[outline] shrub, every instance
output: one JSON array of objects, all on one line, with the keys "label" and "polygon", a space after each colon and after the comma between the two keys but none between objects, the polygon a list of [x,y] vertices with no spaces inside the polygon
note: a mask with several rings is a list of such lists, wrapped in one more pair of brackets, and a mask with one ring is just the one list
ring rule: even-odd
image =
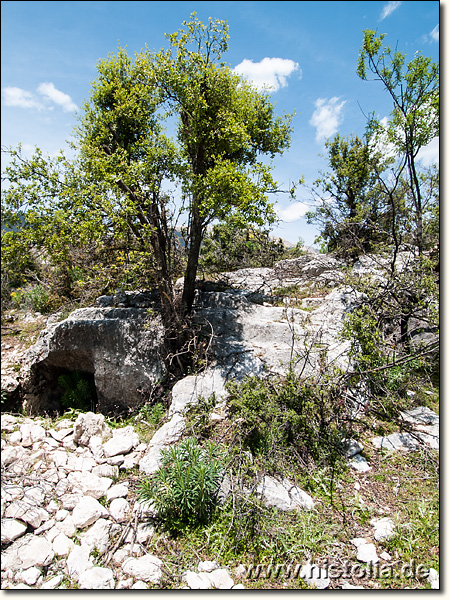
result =
[{"label": "shrub", "polygon": [[58,379],[58,384],[63,388],[64,392],[61,398],[61,403],[63,407],[69,409],[71,408],[83,411],[94,410],[96,402],[96,395],[95,384],[78,371],[75,371],[70,373],[61,375]]},{"label": "shrub", "polygon": [[194,437],[190,437],[185,439],[177,445],[161,451],[161,465],[152,477],[143,481],[138,490],[138,497],[143,502],[151,503],[157,512],[159,517],[170,531],[175,532],[180,531],[186,528],[204,524],[211,518],[216,501],[223,470],[222,457],[217,447],[213,443],[208,443],[202,448]]},{"label": "shrub", "polygon": [[232,383],[229,388],[230,395],[227,401],[230,417],[241,420],[241,438],[247,448],[255,455],[262,457],[268,470],[285,472],[289,464],[334,466],[340,461],[343,438],[349,435],[345,405],[340,396],[340,390],[332,385],[320,385],[311,381],[306,382],[294,373],[290,371],[286,377],[266,381],[253,377],[249,378],[242,384]]}]

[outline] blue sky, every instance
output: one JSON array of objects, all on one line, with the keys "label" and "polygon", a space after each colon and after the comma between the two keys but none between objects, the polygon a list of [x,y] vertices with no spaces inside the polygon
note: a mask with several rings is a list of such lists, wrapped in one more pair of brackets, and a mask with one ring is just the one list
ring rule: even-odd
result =
[{"label": "blue sky", "polygon": [[[168,45],[163,34],[176,32],[193,11],[204,22],[210,17],[228,20],[229,27],[229,51],[223,58],[231,66],[259,85],[272,85],[271,96],[279,113],[296,111],[291,149],[275,161],[275,176],[283,190],[303,176],[309,186],[326,167],[323,143],[335,133],[363,135],[367,114],[373,112],[382,119],[390,113],[391,104],[380,83],[361,81],[356,74],[356,65],[364,28],[387,34],[386,42],[406,53],[409,60],[418,51],[438,62],[439,55],[439,1],[286,1],[240,2],[66,1],[3,1],[2,5],[1,34],[1,130],[2,146],[15,146],[20,142],[29,154],[37,145],[46,153],[53,154],[65,147],[76,122],[76,115],[89,95],[91,82],[96,78],[96,62],[122,45],[132,54],[147,45],[152,50]],[[308,245],[313,243],[318,230],[307,223],[303,215],[310,197],[306,187],[298,191],[297,201],[291,202],[283,195],[274,196],[282,222],[273,233],[295,243],[301,237]],[[438,158],[438,140],[434,140],[423,160],[428,162]]]}]

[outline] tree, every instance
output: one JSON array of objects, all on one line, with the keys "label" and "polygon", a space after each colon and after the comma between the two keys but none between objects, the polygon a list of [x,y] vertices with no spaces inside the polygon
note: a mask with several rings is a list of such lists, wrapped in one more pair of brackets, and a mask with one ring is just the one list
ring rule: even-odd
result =
[{"label": "tree", "polygon": [[379,155],[372,154],[368,144],[357,137],[343,138],[338,134],[331,140],[326,142],[330,171],[324,174],[316,181],[312,192],[318,206],[307,214],[308,223],[317,222],[321,225],[321,237],[326,243],[329,251],[337,251],[346,256],[353,256],[372,249],[385,237],[381,226],[382,210],[377,182],[377,172],[383,169]]},{"label": "tree", "polygon": [[[90,238],[100,245],[109,239],[125,248],[130,247],[147,259],[147,270],[154,270],[161,301],[162,317],[173,352],[183,343],[185,319],[192,312],[200,248],[207,226],[214,221],[233,215],[258,226],[273,222],[276,216],[268,196],[278,188],[271,174],[271,166],[264,163],[261,157],[282,153],[290,144],[291,116],[277,117],[268,95],[258,91],[220,60],[228,45],[228,28],[226,22],[212,19],[205,25],[193,15],[180,31],[168,37],[170,46],[157,52],[144,49],[131,58],[123,48],[98,64],[98,75],[77,127],[75,149],[79,151],[75,160],[61,162],[62,173],[52,175],[53,163],[42,158],[16,162],[10,167],[8,178],[15,188],[6,199],[12,205],[24,204],[24,214],[36,213],[41,229],[45,223],[52,231],[58,216],[75,239]],[[181,215],[187,220],[186,260],[182,298],[176,297],[173,284],[176,273],[174,266],[175,229]],[[181,207],[172,200],[167,188],[180,185]],[[165,133],[164,125],[177,127],[176,139],[172,139]],[[68,248],[68,236],[60,239],[63,250]],[[39,188],[47,190],[43,199],[39,198]]]},{"label": "tree", "polygon": [[160,52],[154,58],[156,86],[165,93],[165,99],[178,117],[178,139],[184,163],[180,171],[183,195],[188,205],[188,255],[181,309],[189,314],[194,300],[196,275],[201,243],[207,226],[216,218],[221,219],[232,214],[241,215],[249,223],[261,225],[266,221],[273,223],[275,216],[266,194],[276,190],[276,184],[271,175],[270,168],[257,158],[262,154],[272,157],[288,148],[290,141],[290,117],[276,117],[268,95],[257,91],[254,87],[246,83],[228,67],[219,62],[228,45],[228,27],[224,21],[210,19],[208,25],[201,24],[193,14],[190,22],[184,23],[186,28],[170,36],[171,48]]},{"label": "tree", "polygon": [[269,231],[252,226],[248,226],[245,222],[235,217],[231,217],[213,226],[212,230],[207,232],[204,238],[200,258],[200,266],[204,271],[220,273],[226,271],[231,271],[242,268],[259,267],[272,267],[274,263],[284,257],[286,250],[281,239],[276,240],[270,237]]},{"label": "tree", "polygon": [[418,152],[439,134],[439,65],[419,53],[407,64],[405,54],[397,51],[393,52],[390,46],[383,47],[384,34],[377,35],[374,30],[365,30],[356,73],[362,80],[368,80],[368,72],[372,73],[381,82],[393,101],[393,110],[385,127],[372,115],[369,124],[369,131],[385,143],[392,144],[398,158],[396,180],[400,181],[400,175],[406,170],[404,181],[408,187],[408,198],[415,214],[415,240],[420,256],[423,251],[424,216],[425,210],[423,189],[418,164]]}]

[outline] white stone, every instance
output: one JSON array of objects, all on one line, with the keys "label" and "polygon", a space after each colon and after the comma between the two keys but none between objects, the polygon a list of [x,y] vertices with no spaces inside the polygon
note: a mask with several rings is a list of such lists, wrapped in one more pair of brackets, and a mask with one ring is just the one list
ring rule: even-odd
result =
[{"label": "white stone", "polygon": [[[6,485],[2,486],[2,497],[5,501],[9,502],[13,501],[17,499],[21,499],[23,495],[23,488],[18,485],[13,484],[11,485]],[[3,451],[2,454],[3,456]]]},{"label": "white stone", "polygon": [[347,582],[343,583],[345,584],[342,584],[341,588],[346,590],[359,589],[366,589],[362,586],[356,586],[351,584]]},{"label": "white stone", "polygon": [[78,415],[74,425],[74,434],[73,439],[75,444],[82,446],[88,446],[91,437],[98,436],[105,440],[110,431],[109,426],[105,423],[105,419],[104,415],[87,412]]},{"label": "white stone", "polygon": [[66,469],[72,471],[76,471],[83,472],[83,476],[87,472],[92,470],[97,464],[95,459],[92,457],[70,454],[67,460]]},{"label": "white stone", "polygon": [[133,578],[127,578],[129,579],[125,579],[118,582],[116,586],[116,589],[130,589],[133,584]]},{"label": "white stone", "polygon": [[136,581],[131,587],[131,589],[148,589],[148,585],[143,581]]},{"label": "white stone", "polygon": [[134,468],[139,462],[142,456],[142,452],[132,452],[130,453],[125,456],[123,461],[120,466],[120,470],[125,470]]},{"label": "white stone", "polygon": [[92,474],[102,477],[113,478],[118,477],[119,473],[119,469],[116,465],[102,464],[95,466],[92,470]]},{"label": "white stone", "polygon": [[75,546],[70,553],[67,559],[66,564],[69,576],[77,580],[82,573],[93,566],[93,562],[90,556],[90,548],[87,546]]},{"label": "white stone", "polygon": [[61,575],[57,575],[46,582],[42,585],[40,589],[55,589],[60,585],[63,580],[63,576]]},{"label": "white stone", "polygon": [[118,522],[122,522],[126,520],[129,514],[130,510],[130,506],[128,502],[123,498],[117,498],[111,501],[109,508],[109,512],[112,517]]},{"label": "white stone", "polygon": [[31,525],[36,530],[41,524],[41,523],[49,518],[49,513],[40,507],[33,506],[29,500],[29,502],[22,500],[15,500],[6,508],[5,517],[16,519],[19,519]]},{"label": "white stone", "polygon": [[326,576],[327,571],[317,565],[308,563],[303,566],[300,572],[300,576],[308,585],[313,586],[318,589],[325,589],[329,587],[330,583],[330,578]]},{"label": "white stone", "polygon": [[230,589],[234,586],[234,582],[226,569],[216,569],[207,574],[211,582],[211,587],[214,589]]},{"label": "white stone", "polygon": [[112,561],[115,566],[122,566],[122,565],[125,560],[125,559],[129,558],[129,554],[128,549],[121,547],[123,548],[120,548],[113,554]]},{"label": "white stone", "polygon": [[96,548],[100,554],[104,554],[109,547],[110,537],[110,532],[112,523],[105,519],[101,518],[93,524],[81,537],[81,543],[93,549]]},{"label": "white stone", "polygon": [[35,536],[32,534],[26,534],[11,544],[5,551],[2,556],[2,570],[12,569],[13,571],[24,570],[34,566],[46,566],[51,563],[54,557],[54,553],[50,542],[41,536]]},{"label": "white stone", "polygon": [[221,368],[211,368],[199,375],[188,376],[177,382],[172,390],[172,401],[169,410],[169,416],[179,413],[183,413],[189,405],[197,403],[200,397],[209,398],[214,392],[216,401],[226,396],[225,384],[226,380]]},{"label": "white stone", "polygon": [[389,539],[394,535],[395,527],[394,521],[388,517],[385,517],[381,519],[373,519],[371,522],[374,528],[374,536],[375,540],[379,541],[383,541]]},{"label": "white stone", "polygon": [[26,533],[27,527],[23,522],[15,519],[9,518],[1,518],[1,543],[4,544],[4,543],[9,544]]},{"label": "white stone", "polygon": [[55,500],[51,500],[46,507],[46,510],[50,513],[52,514],[57,512],[59,510],[59,506],[57,502]]},{"label": "white stone", "polygon": [[106,499],[109,501],[118,498],[123,498],[127,496],[129,492],[128,486],[124,484],[116,484],[108,489],[106,493]]},{"label": "white stone", "polygon": [[219,566],[216,561],[203,561],[198,564],[198,571],[201,572],[210,572],[214,570],[219,568]]},{"label": "white stone", "polygon": [[413,408],[407,411],[400,412],[400,413],[404,420],[414,424],[431,425],[435,425],[439,424],[439,416],[432,410],[425,406],[421,406]]},{"label": "white stone", "polygon": [[45,496],[44,490],[39,486],[34,486],[25,489],[24,500],[30,501],[35,504],[40,505],[44,502]]},{"label": "white stone", "polygon": [[266,475],[257,487],[257,491],[263,498],[264,503],[269,506],[275,506],[281,510],[288,511],[298,509],[311,509],[314,505],[312,498],[302,490],[294,485],[286,479],[281,482],[271,477]]},{"label": "white stone", "polygon": [[161,567],[163,563],[159,558],[150,554],[147,554],[139,558],[130,558],[125,561],[122,566],[123,572],[137,579],[157,584],[159,583],[162,575]]},{"label": "white stone", "polygon": [[101,567],[93,567],[86,570],[80,575],[78,582],[81,589],[114,589],[115,584],[112,569]]},{"label": "white stone", "polygon": [[68,480],[70,484],[81,491],[85,495],[93,496],[93,498],[98,499],[105,495],[112,483],[112,479],[105,477],[100,477],[91,473],[81,472],[73,472],[68,475]]},{"label": "white stone", "polygon": [[31,568],[25,570],[20,573],[20,580],[24,583],[31,586],[35,585],[41,575],[41,570],[36,567],[29,567]]},{"label": "white stone", "polygon": [[128,427],[113,430],[113,437],[102,445],[106,457],[110,457],[122,454],[126,454],[139,444],[139,438],[132,426],[126,426]]},{"label": "white stone", "polygon": [[235,585],[230,589],[246,589],[244,585],[240,583]]},{"label": "white stone", "polygon": [[364,449],[363,445],[358,441],[353,439],[344,439],[342,440],[344,447],[344,455],[346,458],[350,458],[359,453]]},{"label": "white stone", "polygon": [[380,554],[380,558],[384,560],[385,561],[391,561],[392,559],[392,557],[388,552],[384,551]]},{"label": "white stone", "polygon": [[361,562],[367,563],[371,563],[375,564],[379,562],[379,558],[377,554],[375,545],[370,543],[365,543],[359,545],[357,549],[357,560]]},{"label": "white stone", "polygon": [[390,451],[407,451],[416,450],[420,447],[420,443],[409,433],[394,433],[387,436],[381,436],[372,438],[372,442],[376,448],[383,449]]},{"label": "white stone", "polygon": [[10,446],[2,450],[0,458],[1,458],[1,463],[5,468],[21,460],[26,454],[25,448],[20,447]]},{"label": "white stone", "polygon": [[0,418],[1,426],[1,430],[3,431],[10,432],[14,431],[14,430],[17,425],[18,417],[12,415],[6,414],[2,414]]},{"label": "white stone", "polygon": [[68,510],[73,510],[83,497],[84,496],[80,493],[76,493],[72,494],[64,494],[59,497],[59,499],[61,503],[62,508]]},{"label": "white stone", "polygon": [[68,555],[74,547],[74,542],[61,531],[54,539],[52,543],[52,547],[55,554],[57,556],[63,557]]},{"label": "white stone", "polygon": [[27,447],[32,446],[36,442],[44,440],[46,435],[46,432],[44,428],[37,424],[30,423],[26,423],[20,426],[20,431],[22,439],[21,442],[22,446]]},{"label": "white stone", "polygon": [[431,585],[431,589],[440,589],[439,584],[439,574],[434,568],[430,568],[427,580]]},{"label": "white stone", "polygon": [[167,446],[174,443],[179,440],[185,429],[185,419],[181,414],[175,413],[169,422],[163,425],[153,436],[148,446],[148,450],[140,460],[139,465],[140,470],[146,474],[150,474],[155,472],[159,468],[161,456],[161,450]]},{"label": "white stone", "polygon": [[350,466],[355,470],[362,473],[369,471],[371,468],[364,457],[359,454],[355,454],[350,462]]},{"label": "white stone", "polygon": [[208,576],[208,573],[196,573],[193,571],[186,571],[181,579],[188,585],[189,589],[211,589],[211,582]]},{"label": "white stone", "polygon": [[64,509],[61,509],[57,511],[54,516],[55,521],[62,521],[70,514],[68,510]]},{"label": "white stone", "polygon": [[75,524],[73,520],[72,514],[70,514],[62,521],[56,523],[56,527],[59,531],[63,533],[68,537],[73,537],[76,532],[76,528]]},{"label": "white stone", "polygon": [[16,444],[20,443],[22,439],[22,435],[20,431],[16,431],[12,433],[9,436],[8,440],[9,444]]},{"label": "white stone", "polygon": [[80,529],[91,525],[101,517],[108,516],[108,511],[94,498],[90,496],[86,496],[80,500],[73,510],[72,517],[75,526]]}]

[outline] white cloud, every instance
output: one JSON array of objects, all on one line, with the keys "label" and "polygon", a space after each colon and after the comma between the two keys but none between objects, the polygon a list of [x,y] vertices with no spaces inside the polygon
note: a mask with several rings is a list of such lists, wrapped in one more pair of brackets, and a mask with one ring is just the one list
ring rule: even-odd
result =
[{"label": "white cloud", "polygon": [[35,98],[33,94],[27,91],[17,87],[7,87],[3,88],[3,94],[5,106],[14,106],[24,108],[34,108],[40,110],[44,108],[43,104],[42,104]]},{"label": "white cloud", "polygon": [[401,1],[389,1],[383,8],[383,9],[380,16],[380,20],[383,20],[395,11],[402,3]]},{"label": "white cloud", "polygon": [[276,207],[276,211],[278,216],[282,221],[287,222],[293,222],[304,216],[308,209],[308,207],[305,203],[299,202],[295,202],[288,205],[287,208]]},{"label": "white cloud", "polygon": [[421,162],[424,167],[428,167],[434,164],[439,164],[439,137],[434,137],[428,145],[422,148],[417,155],[417,159]]},{"label": "white cloud", "polygon": [[[17,87],[5,87],[2,89],[5,106],[13,106],[30,109],[45,110],[53,110],[53,106],[44,103],[33,93]],[[77,105],[72,100],[70,96],[56,89],[53,83],[49,82],[47,83],[42,83],[38,86],[37,91],[47,102],[49,101],[61,107],[66,112],[71,112],[78,109]]]},{"label": "white cloud", "polygon": [[341,113],[346,101],[344,100],[339,103],[340,97],[333,97],[329,100],[321,98],[317,99],[315,103],[316,108],[310,120],[310,124],[316,127],[316,141],[319,142],[324,139],[329,138],[337,132],[339,124],[342,122],[343,118]]},{"label": "white cloud", "polygon": [[235,72],[242,75],[249,80],[259,89],[268,88],[272,91],[276,91],[281,87],[287,87],[287,79],[294,71],[299,71],[299,76],[301,79],[301,71],[299,64],[290,59],[274,58],[270,58],[266,57],[256,64],[251,60],[245,59],[233,69]]},{"label": "white cloud", "polygon": [[56,89],[52,81],[47,83],[42,83],[38,86],[37,91],[46,98],[50,100],[56,104],[62,107],[65,112],[71,112],[77,110],[78,106],[74,103],[69,95]]},{"label": "white cloud", "polygon": [[429,34],[433,41],[439,42],[439,23]]}]

